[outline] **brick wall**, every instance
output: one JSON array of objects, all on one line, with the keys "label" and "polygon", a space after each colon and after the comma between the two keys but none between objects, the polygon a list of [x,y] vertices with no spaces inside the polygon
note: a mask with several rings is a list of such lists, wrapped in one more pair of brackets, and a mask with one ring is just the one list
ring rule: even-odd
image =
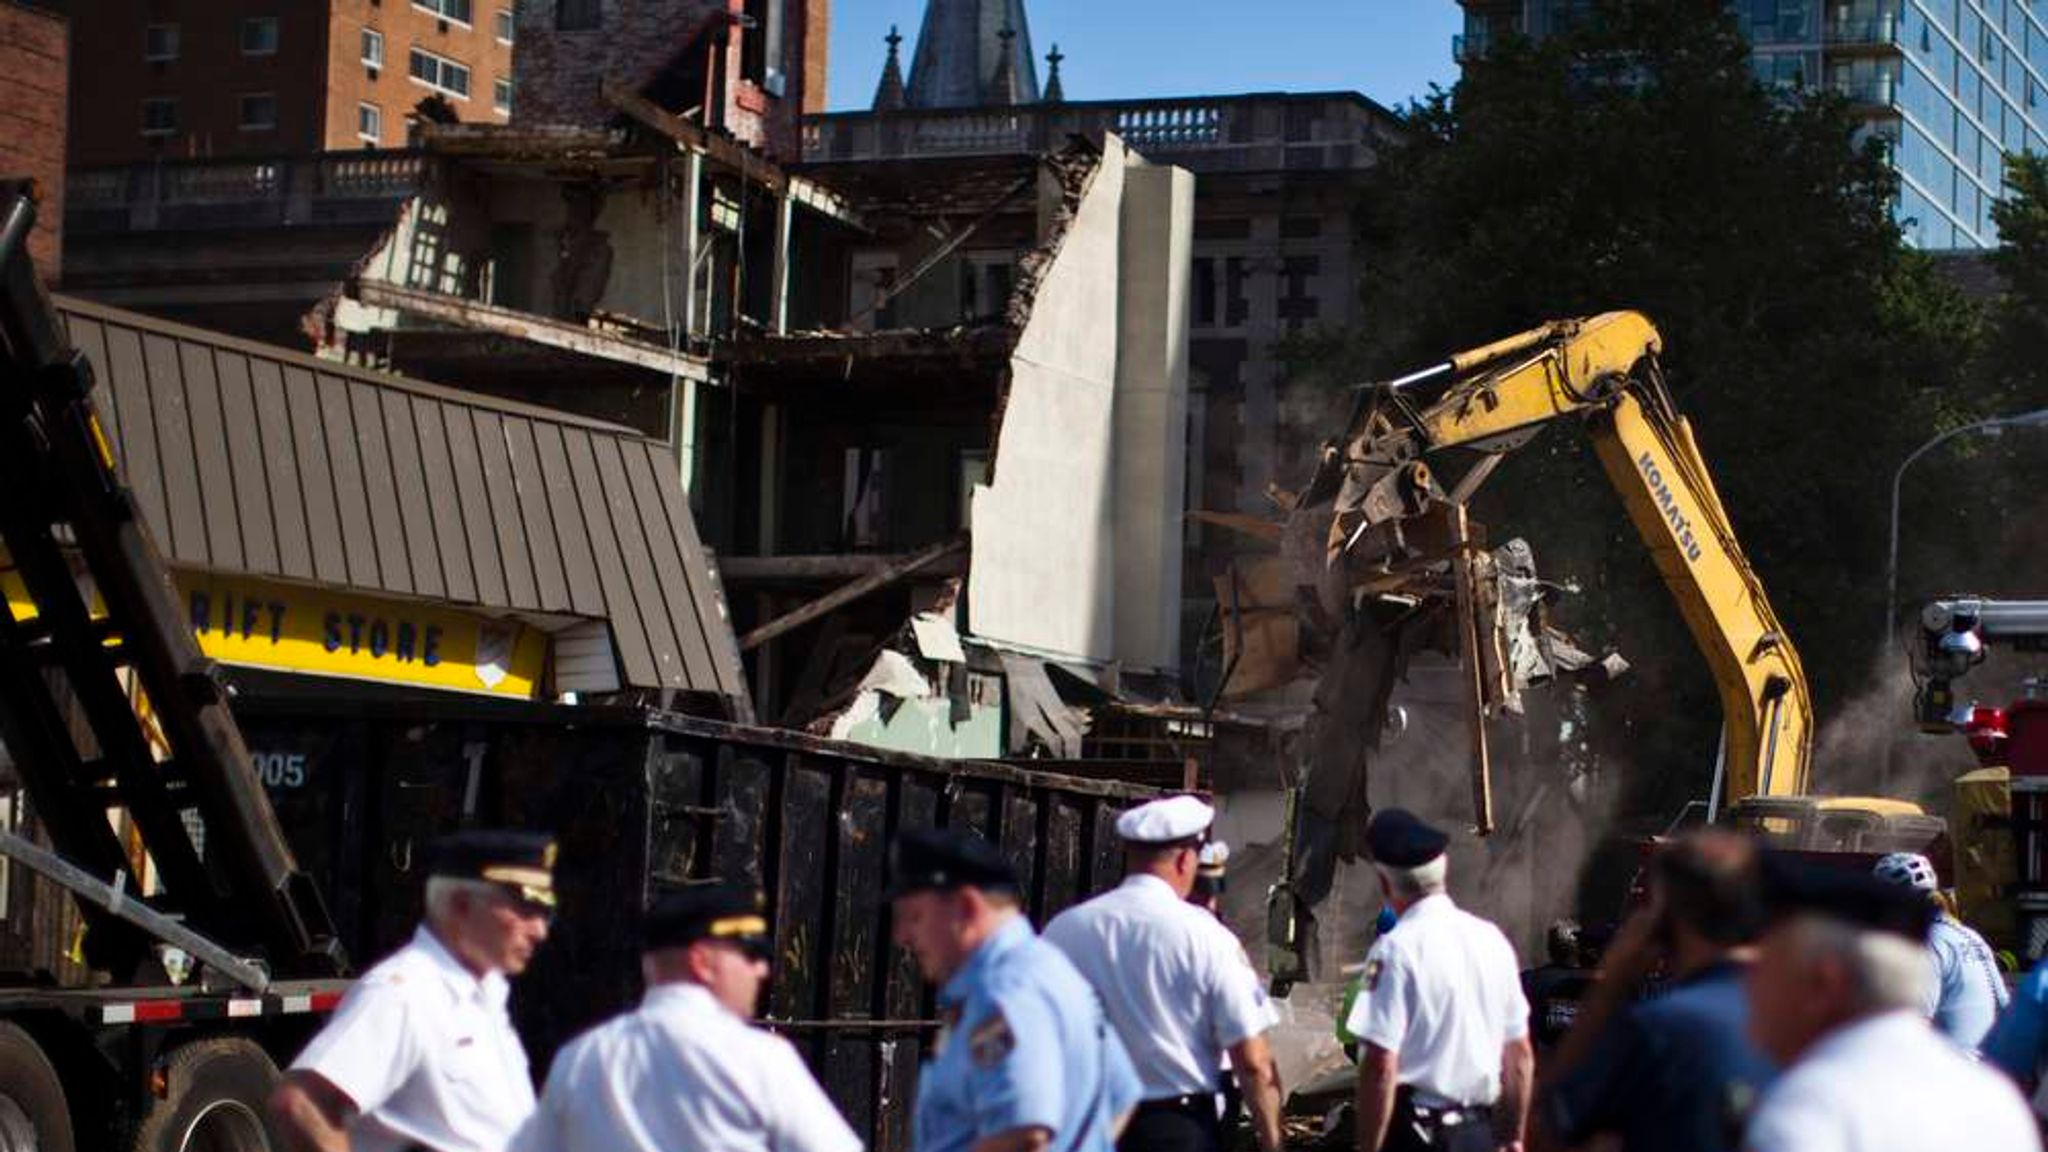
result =
[{"label": "brick wall", "polygon": [[[584,0],[537,0],[519,7],[519,57],[514,122],[600,126],[616,117],[600,96],[606,79],[638,92],[660,82],[665,71],[703,73],[703,56],[690,61],[685,52],[708,53],[707,40],[726,13],[745,10],[745,0],[599,0],[597,28],[565,29],[558,27],[561,7]],[[777,98],[741,78],[745,31],[732,28],[721,56],[727,81],[723,123],[733,134],[783,160],[797,159],[798,119],[807,104],[823,102],[829,0],[780,0],[784,5],[784,45],[788,78],[784,95]],[[697,100],[679,97],[667,101],[673,111],[684,111]]]},{"label": "brick wall", "polygon": [[26,175],[38,181],[42,198],[36,228],[29,241],[31,255],[46,280],[55,284],[60,272],[67,119],[67,78],[68,28],[64,18],[6,0],[0,0],[0,175],[15,177]]},{"label": "brick wall", "polygon": [[[514,47],[499,37],[499,14],[512,12],[515,0],[471,0],[468,23],[442,18],[434,12],[402,0],[331,0],[326,66],[327,101],[322,128],[322,146],[330,150],[407,145],[409,115],[421,101],[437,91],[411,75],[410,56],[415,47],[439,60],[454,63],[466,72],[468,95],[441,91],[462,122],[505,123],[508,115],[497,111],[497,81],[511,78]],[[381,37],[382,67],[373,66],[365,57],[365,29]],[[380,129],[373,140],[365,130],[364,107],[372,109],[371,124]]]}]

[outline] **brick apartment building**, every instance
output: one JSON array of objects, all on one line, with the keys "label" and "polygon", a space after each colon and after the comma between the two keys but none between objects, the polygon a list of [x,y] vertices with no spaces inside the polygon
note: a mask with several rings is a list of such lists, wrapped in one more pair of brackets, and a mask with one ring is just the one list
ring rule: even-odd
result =
[{"label": "brick apartment building", "polygon": [[406,145],[409,121],[423,100],[440,95],[459,121],[503,123],[510,115],[514,0],[45,0],[91,34],[74,38],[70,162],[76,166],[116,165],[157,159],[302,155],[311,152]]},{"label": "brick apartment building", "polygon": [[55,283],[60,269],[65,148],[68,29],[62,17],[8,0],[0,0],[0,177],[30,177],[38,183],[43,206],[29,244],[30,253],[45,280]]}]

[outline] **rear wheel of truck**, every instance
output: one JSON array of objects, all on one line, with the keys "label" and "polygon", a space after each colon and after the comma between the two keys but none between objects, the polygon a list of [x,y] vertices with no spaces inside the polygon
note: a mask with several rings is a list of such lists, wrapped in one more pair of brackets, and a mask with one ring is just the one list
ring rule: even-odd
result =
[{"label": "rear wheel of truck", "polygon": [[222,1038],[197,1041],[175,1051],[165,1068],[165,1095],[153,1104],[136,1134],[134,1152],[270,1152],[274,1147],[263,1119],[268,1097],[281,1078],[275,1064],[260,1047],[244,1039]]},{"label": "rear wheel of truck", "polygon": [[0,1023],[0,1152],[75,1152],[74,1134],[64,1092],[55,1068],[30,1035],[12,1023]]}]

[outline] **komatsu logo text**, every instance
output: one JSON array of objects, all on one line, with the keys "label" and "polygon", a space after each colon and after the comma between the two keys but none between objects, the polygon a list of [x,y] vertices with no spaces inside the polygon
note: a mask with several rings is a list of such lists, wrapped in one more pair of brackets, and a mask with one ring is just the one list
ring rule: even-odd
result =
[{"label": "komatsu logo text", "polygon": [[1643,451],[1637,462],[1649,484],[1664,515],[1689,562],[1697,563],[1701,556],[1701,550],[1694,533],[1693,526],[1680,509],[1676,498],[1650,455]]}]

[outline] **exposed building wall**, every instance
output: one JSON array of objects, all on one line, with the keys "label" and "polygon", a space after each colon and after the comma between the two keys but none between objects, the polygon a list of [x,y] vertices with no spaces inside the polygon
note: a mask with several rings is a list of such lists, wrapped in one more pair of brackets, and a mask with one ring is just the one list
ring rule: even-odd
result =
[{"label": "exposed building wall", "polygon": [[980,638],[1039,651],[1121,663],[1135,670],[1174,670],[1179,660],[1180,524],[1184,499],[1187,359],[1186,318],[1194,181],[1186,170],[1150,166],[1112,137],[1037,292],[1012,358],[990,484],[977,486],[972,495],[969,631]]},{"label": "exposed building wall", "polygon": [[1184,168],[1133,166],[1126,177],[1122,218],[1117,389],[1115,409],[1116,606],[1115,653],[1126,668],[1178,671],[1181,624],[1182,529],[1185,501],[1188,352],[1188,313],[1195,178]]},{"label": "exposed building wall", "polygon": [[1117,355],[1118,264],[1127,153],[1112,136],[1063,242],[1037,291],[1032,312],[1016,346],[990,483],[975,488],[972,503],[972,545],[968,604],[970,633],[988,640],[1099,660],[1112,659],[1115,644],[1114,485],[1113,450]]},{"label": "exposed building wall", "polygon": [[[501,96],[509,102],[513,44],[501,36],[500,14],[511,15],[515,0],[471,0],[470,23],[447,19],[415,2],[396,0],[332,0],[327,39],[327,99],[322,124],[321,147],[337,150],[376,146],[404,147],[408,140],[408,118],[420,102],[437,90],[411,74],[411,53],[415,48],[468,70],[468,96],[443,93],[458,117],[465,122],[504,123],[509,115],[498,107]],[[383,66],[373,66],[365,55],[365,29],[382,36]],[[365,105],[376,108],[379,132],[368,134],[361,115]]]},{"label": "exposed building wall", "polygon": [[61,267],[66,141],[68,27],[63,18],[6,0],[0,0],[0,176],[28,176],[37,182],[41,196],[37,225],[29,241],[29,253],[46,281],[56,283]]},{"label": "exposed building wall", "polygon": [[[635,91],[655,91],[670,111],[685,112],[704,104],[703,92],[722,87],[723,105],[706,118],[779,159],[798,159],[798,120],[808,99],[822,100],[830,0],[537,0],[520,6],[520,61],[516,115],[520,123],[601,126],[616,114],[602,99],[602,86],[609,81]],[[780,95],[764,77],[751,76],[748,36],[766,37],[770,4],[778,8]],[[740,29],[727,14],[753,17],[754,29]],[[715,61],[722,70],[723,85],[715,80],[708,66]]]}]

